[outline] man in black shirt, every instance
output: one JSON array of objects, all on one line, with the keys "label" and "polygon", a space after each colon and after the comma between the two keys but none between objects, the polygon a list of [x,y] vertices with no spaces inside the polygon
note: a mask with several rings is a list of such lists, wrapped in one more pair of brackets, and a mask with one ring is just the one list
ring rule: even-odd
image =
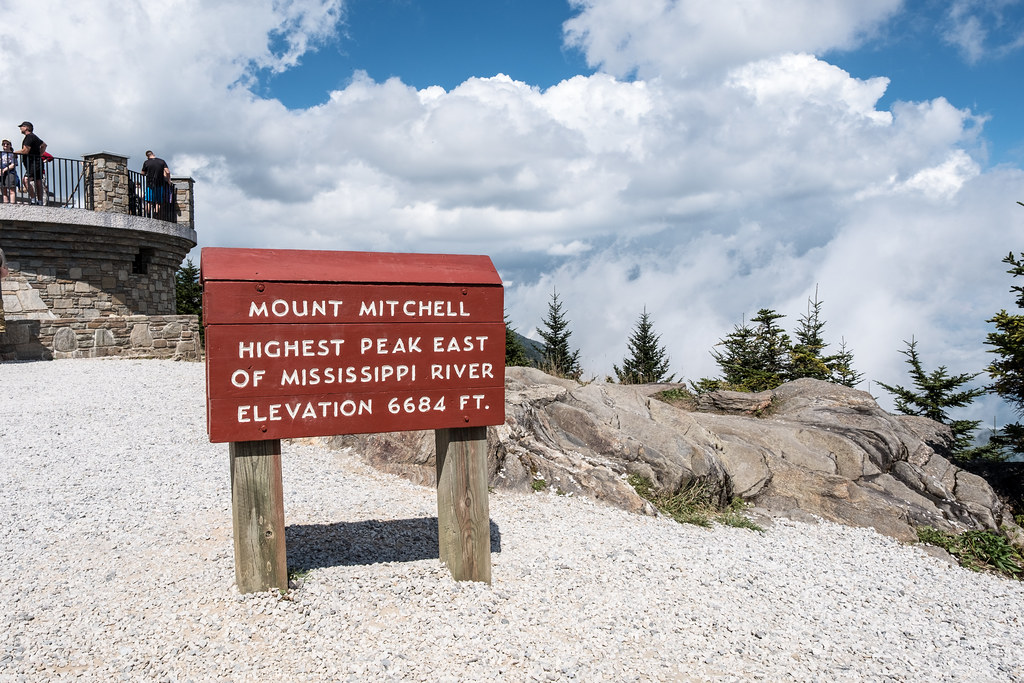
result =
[{"label": "man in black shirt", "polygon": [[170,171],[165,161],[155,156],[151,150],[146,150],[146,160],[143,164],[141,171],[146,177],[147,183],[144,197],[150,216],[157,217],[160,213],[160,205],[168,199],[166,195],[169,189]]},{"label": "man in black shirt", "polygon": [[44,190],[42,181],[43,169],[42,155],[47,149],[46,143],[34,134],[34,128],[32,123],[25,121],[18,125],[20,130],[24,135],[23,146],[19,152],[22,156],[25,171],[24,181],[32,204],[43,204],[46,196]]}]

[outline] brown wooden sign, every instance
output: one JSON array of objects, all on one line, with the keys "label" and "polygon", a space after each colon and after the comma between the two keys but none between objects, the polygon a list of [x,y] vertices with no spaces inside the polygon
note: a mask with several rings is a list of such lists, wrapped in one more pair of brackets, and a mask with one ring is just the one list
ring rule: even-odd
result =
[{"label": "brown wooden sign", "polygon": [[504,423],[504,321],[502,284],[488,256],[470,256],[204,248],[201,257],[204,323],[206,329],[208,433],[212,442],[235,442],[310,436],[495,425]]}]

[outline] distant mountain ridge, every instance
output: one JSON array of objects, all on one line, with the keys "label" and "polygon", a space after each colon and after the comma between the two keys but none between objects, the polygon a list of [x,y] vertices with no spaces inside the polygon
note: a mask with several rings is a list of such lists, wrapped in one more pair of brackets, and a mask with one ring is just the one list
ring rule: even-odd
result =
[{"label": "distant mountain ridge", "polygon": [[535,367],[539,367],[543,359],[543,343],[528,338],[522,335],[517,332],[513,331],[513,333],[523,346],[527,356]]}]

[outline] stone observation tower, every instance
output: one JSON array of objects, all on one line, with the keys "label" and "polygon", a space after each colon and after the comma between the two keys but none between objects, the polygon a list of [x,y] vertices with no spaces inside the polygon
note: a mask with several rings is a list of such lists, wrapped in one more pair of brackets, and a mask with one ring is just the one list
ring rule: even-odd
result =
[{"label": "stone observation tower", "polygon": [[128,170],[126,156],[103,152],[84,156],[82,160],[58,159],[46,163],[46,205],[31,205],[20,187],[17,203],[0,203],[0,245],[7,257],[11,275],[1,283],[7,331],[0,334],[0,360],[28,360],[114,356],[198,359],[201,353],[197,315],[176,315],[175,274],[185,256],[196,244],[193,208],[193,179],[186,177],[172,177],[171,198],[154,217],[154,206],[145,204],[146,177]]}]

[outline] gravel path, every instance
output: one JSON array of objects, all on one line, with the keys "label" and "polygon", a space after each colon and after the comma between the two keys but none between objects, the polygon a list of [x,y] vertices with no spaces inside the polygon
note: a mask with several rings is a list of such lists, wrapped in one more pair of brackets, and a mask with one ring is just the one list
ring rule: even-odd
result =
[{"label": "gravel path", "polygon": [[453,582],[437,558],[435,492],[369,469],[354,455],[287,443],[284,472],[289,567],[302,573],[290,595],[238,595],[234,580],[227,445],[206,442],[203,365],[160,361],[84,360],[0,364],[0,521],[4,530],[0,561],[0,680],[311,681],[381,680],[780,681],[1024,681],[1024,583],[963,570],[868,530],[781,521],[764,534],[725,527],[706,529],[631,514],[579,498],[498,493],[489,500],[494,533],[493,586]]}]

